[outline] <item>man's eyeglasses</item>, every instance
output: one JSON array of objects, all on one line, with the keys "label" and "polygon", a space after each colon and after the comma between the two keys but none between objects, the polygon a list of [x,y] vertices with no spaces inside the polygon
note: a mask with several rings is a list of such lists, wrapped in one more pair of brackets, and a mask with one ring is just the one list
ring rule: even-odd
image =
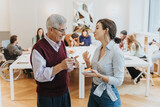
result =
[{"label": "man's eyeglasses", "polygon": [[58,29],[54,27],[51,27],[54,29],[62,33],[63,33],[67,30],[65,29]]}]

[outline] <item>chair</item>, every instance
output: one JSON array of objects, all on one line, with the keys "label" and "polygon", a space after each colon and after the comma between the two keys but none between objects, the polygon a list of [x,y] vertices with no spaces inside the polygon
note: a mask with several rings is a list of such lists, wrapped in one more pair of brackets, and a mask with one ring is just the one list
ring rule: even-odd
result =
[{"label": "chair", "polygon": [[[134,83],[135,85],[137,80],[140,76],[144,77],[144,75],[147,75],[147,69],[145,68],[138,68],[140,67],[136,68],[137,69],[142,72],[134,79]],[[150,79],[153,87],[155,85],[151,75],[150,74]],[[149,56],[148,58],[142,59],[145,61],[150,62]]]},{"label": "chair", "polygon": [[[5,60],[6,61],[1,61],[0,68],[0,74],[3,79],[7,81],[10,81],[10,77],[9,66],[16,60],[10,60],[14,58],[13,57],[9,55],[9,53],[7,49],[5,48],[1,48],[1,50],[4,56]],[[14,80],[17,80],[21,74],[21,70],[14,70],[13,72],[13,76]]]},{"label": "chair", "polygon": [[154,65],[153,64],[154,70],[153,71],[155,72],[153,73],[159,76],[160,76],[160,59],[159,59],[157,60],[153,63]]}]

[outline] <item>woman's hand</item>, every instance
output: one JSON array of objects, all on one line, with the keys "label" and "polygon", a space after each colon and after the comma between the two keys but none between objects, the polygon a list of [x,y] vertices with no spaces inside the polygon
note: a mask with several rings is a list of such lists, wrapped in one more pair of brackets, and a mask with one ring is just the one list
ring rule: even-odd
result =
[{"label": "woman's hand", "polygon": [[78,63],[77,58],[80,56],[76,56],[74,57],[75,63],[74,62],[75,68],[79,68],[79,61]]},{"label": "woman's hand", "polygon": [[85,51],[83,54],[83,58],[85,62],[90,62],[90,60],[91,54],[90,56],[88,51]]},{"label": "woman's hand", "polygon": [[87,71],[91,71],[91,73],[83,73],[84,76],[87,77],[96,77],[100,78],[101,76],[101,74],[97,72],[97,71],[90,68],[87,69],[86,68],[84,72]]}]

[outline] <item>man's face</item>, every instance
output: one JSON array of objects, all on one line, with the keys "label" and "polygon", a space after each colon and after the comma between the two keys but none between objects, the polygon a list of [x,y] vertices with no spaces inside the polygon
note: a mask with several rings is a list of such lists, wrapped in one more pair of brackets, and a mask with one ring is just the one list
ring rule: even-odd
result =
[{"label": "man's face", "polygon": [[54,40],[53,41],[57,43],[61,41],[64,35],[66,35],[66,25],[60,25],[60,27],[58,28],[52,27],[51,30],[51,35],[49,35],[50,39]]},{"label": "man's face", "polygon": [[17,39],[14,43],[14,44],[18,44],[18,37]]}]

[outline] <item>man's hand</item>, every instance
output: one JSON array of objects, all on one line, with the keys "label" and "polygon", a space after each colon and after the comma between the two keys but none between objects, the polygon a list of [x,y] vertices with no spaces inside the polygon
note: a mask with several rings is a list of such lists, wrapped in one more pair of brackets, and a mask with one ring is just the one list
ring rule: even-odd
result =
[{"label": "man's hand", "polygon": [[68,58],[64,59],[60,64],[63,71],[64,70],[72,68],[74,63],[74,59],[70,58]]}]

